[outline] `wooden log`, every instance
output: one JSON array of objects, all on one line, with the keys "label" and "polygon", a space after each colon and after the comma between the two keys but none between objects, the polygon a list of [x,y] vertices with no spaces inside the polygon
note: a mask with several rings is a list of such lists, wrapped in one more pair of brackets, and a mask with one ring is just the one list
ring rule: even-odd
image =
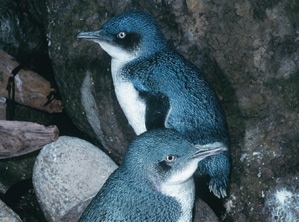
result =
[{"label": "wooden log", "polygon": [[[48,101],[47,96],[55,89],[51,88],[50,82],[38,74],[30,70],[20,69],[18,73],[15,76],[15,101],[20,104],[31,107],[51,113],[62,112],[62,104],[60,100],[53,99],[49,104],[45,106]],[[9,79],[12,75],[11,73],[14,69],[20,65],[14,58],[4,52],[5,51],[0,50],[0,98],[3,97],[8,98],[7,84]]]},{"label": "wooden log", "polygon": [[52,125],[47,127],[36,123],[16,121],[8,121],[0,120],[0,159],[8,158],[22,155],[41,149],[45,145],[54,141],[58,139],[59,131],[57,127]]}]

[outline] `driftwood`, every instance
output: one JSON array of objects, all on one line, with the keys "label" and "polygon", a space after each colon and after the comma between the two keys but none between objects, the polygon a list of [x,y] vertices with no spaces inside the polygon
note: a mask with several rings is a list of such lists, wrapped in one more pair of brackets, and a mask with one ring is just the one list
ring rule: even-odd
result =
[{"label": "driftwood", "polygon": [[[15,102],[27,106],[51,113],[62,112],[62,106],[60,100],[53,99],[49,104],[45,105],[48,101],[47,96],[52,94],[54,89],[53,89],[48,81],[38,74],[30,70],[20,69],[14,78],[15,84]],[[0,51],[0,99],[9,97],[8,93],[7,86],[9,79],[12,75],[11,73],[14,69],[20,65],[15,59],[1,50]]]},{"label": "driftwood", "polygon": [[46,127],[38,124],[29,122],[13,121],[8,121],[0,120],[0,159],[8,158],[22,155],[41,149],[45,145],[58,139],[59,133],[59,129],[55,126],[50,126]]}]

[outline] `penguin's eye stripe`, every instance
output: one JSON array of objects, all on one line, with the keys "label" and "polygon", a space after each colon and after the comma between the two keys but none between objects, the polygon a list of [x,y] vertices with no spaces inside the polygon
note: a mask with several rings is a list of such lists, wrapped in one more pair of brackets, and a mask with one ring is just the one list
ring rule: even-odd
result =
[{"label": "penguin's eye stripe", "polygon": [[122,39],[126,37],[126,33],[124,32],[119,32],[117,35],[118,38]]},{"label": "penguin's eye stripe", "polygon": [[168,155],[167,157],[166,155],[165,161],[169,162],[173,162],[176,161],[177,157],[178,156],[172,155]]}]

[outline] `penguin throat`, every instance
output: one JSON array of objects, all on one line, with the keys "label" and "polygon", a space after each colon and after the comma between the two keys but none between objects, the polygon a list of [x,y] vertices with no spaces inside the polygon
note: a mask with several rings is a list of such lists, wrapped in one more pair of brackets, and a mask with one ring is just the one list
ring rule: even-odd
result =
[{"label": "penguin throat", "polygon": [[138,135],[146,131],[145,120],[146,105],[144,100],[139,96],[139,92],[136,89],[133,84],[130,80],[126,79],[122,72],[122,68],[128,63],[128,61],[120,60],[112,57],[111,64],[111,70],[113,81],[116,96],[121,107],[129,123],[132,127],[137,135]]},{"label": "penguin throat", "polygon": [[131,52],[128,51],[117,45],[110,42],[94,40],[94,41],[100,45],[102,49],[108,53],[112,58],[119,60],[125,63],[129,62],[137,58],[138,56],[138,48],[135,50]]},{"label": "penguin throat", "polygon": [[191,178],[181,183],[177,184],[172,184],[162,183],[160,188],[162,194],[172,197],[180,204],[181,208],[181,214],[179,219],[178,222],[183,222],[192,221],[192,211],[194,203],[195,189],[195,187],[193,177],[191,177]]}]

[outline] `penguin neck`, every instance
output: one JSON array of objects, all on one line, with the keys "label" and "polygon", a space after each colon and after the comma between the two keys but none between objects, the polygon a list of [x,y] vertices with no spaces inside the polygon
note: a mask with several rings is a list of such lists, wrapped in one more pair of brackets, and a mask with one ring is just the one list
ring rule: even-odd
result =
[{"label": "penguin neck", "polygon": [[121,71],[124,66],[134,60],[133,58],[129,60],[123,60],[115,58],[112,57],[111,60],[111,72],[113,80],[114,81],[121,79],[119,78],[123,79],[125,78],[121,75]]},{"label": "penguin neck", "polygon": [[161,193],[165,195],[173,197],[180,204],[181,208],[181,214],[179,219],[178,222],[185,222],[192,221],[192,211],[194,203],[195,190],[195,186],[193,177],[191,177],[191,178],[182,183],[176,184],[162,184],[161,187]]},{"label": "penguin neck", "polygon": [[139,93],[134,86],[132,82],[127,79],[122,70],[125,65],[134,60],[134,58],[125,60],[115,59],[117,58],[112,58],[111,63],[111,71],[114,87],[115,93],[118,101],[124,113],[135,132],[138,135],[146,131],[145,120],[145,113],[146,109],[145,102],[140,98]]}]

